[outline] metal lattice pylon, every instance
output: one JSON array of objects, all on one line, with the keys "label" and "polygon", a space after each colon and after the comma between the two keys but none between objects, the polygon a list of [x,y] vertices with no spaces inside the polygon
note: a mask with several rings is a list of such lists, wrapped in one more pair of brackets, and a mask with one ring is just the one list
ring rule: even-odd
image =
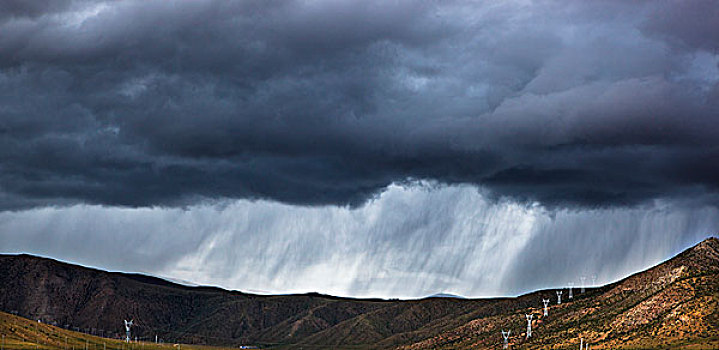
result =
[{"label": "metal lattice pylon", "polygon": [[126,343],[128,343],[131,341],[130,336],[130,330],[134,320],[129,320],[131,321],[124,320],[124,322],[126,330]]},{"label": "metal lattice pylon", "polygon": [[501,331],[503,339],[503,349],[507,349],[508,347],[508,340],[511,333],[511,330],[506,331],[502,330]]},{"label": "metal lattice pylon", "polygon": [[544,311],[543,316],[548,316],[548,306],[550,302],[550,299],[542,299],[542,300],[544,307]]},{"label": "metal lattice pylon", "polygon": [[533,316],[533,314],[527,314],[525,315],[528,323],[527,326],[527,333],[526,338],[530,338],[532,335],[531,323]]}]

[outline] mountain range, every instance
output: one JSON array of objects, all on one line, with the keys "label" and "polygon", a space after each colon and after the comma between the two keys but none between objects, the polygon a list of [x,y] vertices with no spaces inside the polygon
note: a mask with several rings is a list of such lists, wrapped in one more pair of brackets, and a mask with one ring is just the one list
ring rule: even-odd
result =
[{"label": "mountain range", "polygon": [[[265,348],[342,349],[496,349],[502,346],[501,330],[512,330],[507,344],[513,349],[576,349],[580,343],[589,343],[592,349],[719,349],[719,238],[709,238],[659,265],[611,284],[582,291],[575,287],[572,300],[568,298],[569,290],[563,289],[562,304],[557,303],[557,290],[542,290],[511,298],[471,299],[444,294],[417,300],[350,299],[312,293],[299,295],[256,295],[212,287],[190,286],[144,275],[102,271],[29,255],[0,255],[0,311],[15,314],[0,318],[0,327],[9,339],[20,336],[8,330],[18,328],[11,323],[23,319],[98,337],[123,338],[124,334],[123,320],[134,319],[132,334],[140,340],[155,342],[155,337],[166,342],[234,347],[249,345]],[[44,348],[62,348],[62,342],[48,340],[40,345]],[[532,336],[527,339],[527,315],[532,315]],[[542,299],[549,299],[548,315],[544,317]]]}]

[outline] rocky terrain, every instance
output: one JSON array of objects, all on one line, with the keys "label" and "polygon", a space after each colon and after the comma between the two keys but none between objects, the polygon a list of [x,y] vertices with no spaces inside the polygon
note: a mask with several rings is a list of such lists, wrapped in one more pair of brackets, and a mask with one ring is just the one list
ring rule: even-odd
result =
[{"label": "rocky terrain", "polygon": [[[0,310],[45,323],[107,337],[120,337],[124,332],[121,320],[132,318],[137,323],[132,332],[140,339],[154,340],[155,335],[169,342],[234,346],[249,344],[271,348],[336,349],[496,349],[502,345],[501,329],[511,329],[510,347],[514,349],[577,349],[581,338],[591,344],[592,349],[661,349],[672,348],[705,349],[719,348],[719,239],[710,238],[657,266],[610,285],[575,292],[575,297],[569,301],[565,290],[563,303],[557,306],[555,290],[539,291],[515,298],[481,299],[433,298],[411,301],[359,300],[313,294],[301,295],[261,296],[204,287],[188,287],[148,276],[105,272],[27,255],[0,255]],[[533,335],[526,340],[526,313],[533,315]],[[542,298],[553,300],[547,318],[542,315]]]}]

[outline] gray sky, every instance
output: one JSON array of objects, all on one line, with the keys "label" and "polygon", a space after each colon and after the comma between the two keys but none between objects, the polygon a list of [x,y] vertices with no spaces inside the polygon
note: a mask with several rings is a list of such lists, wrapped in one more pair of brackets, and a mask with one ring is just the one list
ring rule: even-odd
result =
[{"label": "gray sky", "polygon": [[[568,269],[592,269],[608,280],[656,262],[717,231],[719,166],[719,5],[713,1],[514,1],[492,2],[446,1],[69,1],[10,0],[0,7],[0,251],[38,253],[110,269],[137,270],[230,287],[274,291],[316,290],[346,295],[412,296],[442,290],[472,295],[494,295],[561,283]],[[573,263],[579,256],[589,260],[586,266]]]}]

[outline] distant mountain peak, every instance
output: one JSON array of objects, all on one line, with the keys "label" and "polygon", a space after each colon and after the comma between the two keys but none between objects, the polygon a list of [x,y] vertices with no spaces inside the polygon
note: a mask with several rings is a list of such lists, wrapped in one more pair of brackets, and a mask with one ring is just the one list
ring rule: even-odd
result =
[{"label": "distant mountain peak", "polygon": [[424,298],[451,298],[462,299],[466,299],[466,297],[459,295],[453,294],[451,293],[442,292],[434,294],[428,296]]}]

